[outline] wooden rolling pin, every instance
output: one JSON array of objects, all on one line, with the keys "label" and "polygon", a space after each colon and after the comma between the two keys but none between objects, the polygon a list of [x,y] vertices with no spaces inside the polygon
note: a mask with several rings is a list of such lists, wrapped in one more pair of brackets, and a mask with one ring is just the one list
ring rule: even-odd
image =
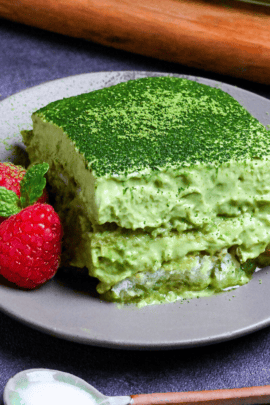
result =
[{"label": "wooden rolling pin", "polygon": [[250,4],[232,0],[221,1],[215,0],[60,0],[0,0],[0,17],[66,35],[85,39],[116,48],[185,65],[270,85],[270,7]]}]

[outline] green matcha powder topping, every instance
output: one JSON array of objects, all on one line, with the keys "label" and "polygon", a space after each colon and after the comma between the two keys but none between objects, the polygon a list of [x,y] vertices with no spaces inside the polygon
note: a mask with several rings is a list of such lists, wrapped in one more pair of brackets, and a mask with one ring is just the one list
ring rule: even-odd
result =
[{"label": "green matcha powder topping", "polygon": [[62,128],[85,158],[88,166],[99,176],[130,173],[148,168],[156,170],[165,166],[180,167],[199,163],[220,164],[234,159],[239,160],[270,157],[270,137],[263,125],[253,117],[235,100],[229,95],[221,90],[184,79],[169,77],[153,77],[129,81],[118,85],[54,102],[36,112],[39,117]]}]

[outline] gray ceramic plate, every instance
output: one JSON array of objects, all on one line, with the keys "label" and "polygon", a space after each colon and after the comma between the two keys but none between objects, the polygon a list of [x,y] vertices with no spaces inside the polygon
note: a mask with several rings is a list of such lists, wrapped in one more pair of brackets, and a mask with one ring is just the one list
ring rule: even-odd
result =
[{"label": "gray ceramic plate", "polygon": [[[270,271],[266,268],[256,273],[250,283],[235,290],[226,292],[212,297],[147,307],[140,309],[131,306],[120,308],[115,304],[102,301],[95,295],[93,281],[81,272],[72,274],[62,271],[52,280],[37,290],[31,291],[22,291],[1,280],[0,289],[0,307],[2,311],[14,318],[32,327],[54,336],[73,341],[87,344],[114,348],[137,349],[166,349],[191,347],[215,343],[238,337],[270,325]],[[79,94],[138,77],[166,75],[161,73],[129,72],[103,72],[105,73],[84,74],[50,82],[25,90],[6,99],[0,103],[0,161],[17,161],[23,154],[19,152],[23,146],[21,140],[20,130],[31,128],[31,113],[42,106],[54,100]],[[219,87],[233,96],[265,125],[270,125],[270,101],[248,92],[229,85],[198,78],[184,76],[190,79],[213,86]]]}]

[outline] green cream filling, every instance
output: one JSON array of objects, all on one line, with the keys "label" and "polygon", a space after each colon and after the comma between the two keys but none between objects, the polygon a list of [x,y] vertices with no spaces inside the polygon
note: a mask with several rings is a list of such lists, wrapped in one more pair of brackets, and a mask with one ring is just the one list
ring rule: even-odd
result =
[{"label": "green cream filling", "polygon": [[[99,279],[97,289],[106,299],[121,302],[136,302],[142,305],[158,302],[167,302],[186,297],[209,295],[228,287],[247,283],[256,265],[255,259],[264,252],[270,240],[270,178],[265,162],[260,161],[238,164],[232,162],[217,170],[213,168],[195,167],[189,171],[186,193],[181,189],[183,198],[175,199],[174,215],[162,223],[160,227],[145,227],[134,230],[121,227],[114,222],[94,225],[87,214],[86,198],[83,193],[82,182],[75,181],[67,166],[54,160],[52,151],[48,150],[45,160],[50,160],[51,168],[48,174],[48,178],[56,196],[55,207],[63,221],[65,232],[66,259],[69,264],[79,267],[87,267],[90,275]],[[183,186],[183,176],[171,177],[168,173],[163,176],[167,181],[157,183],[155,191],[159,198],[155,203],[153,196],[154,185],[149,181],[149,187],[143,185],[144,194],[142,198],[147,208],[146,195],[152,205],[161,210],[169,204],[160,191],[163,186],[165,193],[179,185]],[[111,212],[120,213],[124,211],[118,207],[117,202],[122,206],[124,198],[131,211],[132,201],[129,193],[124,192],[122,198],[114,199],[114,206],[110,198],[115,196],[115,186],[110,178],[107,185],[107,196],[110,200]],[[38,161],[41,154],[36,141],[31,149],[31,141],[28,148],[32,161]],[[138,203],[136,199],[133,211],[136,216]],[[200,267],[196,266],[198,260],[204,264]],[[82,172],[81,176],[86,178],[87,174]],[[26,136],[31,139],[31,132]],[[164,174],[158,173],[159,179]],[[153,214],[148,210],[151,219]],[[173,183],[180,179],[181,183]],[[251,267],[245,264],[251,263]]]},{"label": "green cream filling", "polygon": [[182,233],[170,232],[165,235],[154,237],[150,234],[140,231],[128,231],[120,229],[89,235],[89,246],[91,248],[93,266],[89,273],[98,278],[101,282],[98,287],[98,292],[103,293],[108,290],[116,283],[139,272],[156,271],[163,266],[173,263],[174,269],[180,268],[183,260],[187,255],[203,252],[212,257],[222,250],[235,246],[235,253],[241,263],[245,263],[248,259],[253,259],[259,256],[265,249],[269,242],[269,235],[270,227],[266,230],[261,230],[261,221],[246,214],[240,219],[220,219],[205,232],[195,230]]},{"label": "green cream filling", "polygon": [[43,160],[49,163],[50,167],[49,178],[61,188],[61,193],[65,192],[65,186],[70,190],[74,187],[79,189],[79,199],[85,210],[86,215],[94,226],[110,223],[115,223],[120,227],[134,230],[139,228],[144,229],[153,228],[154,234],[162,233],[167,230],[172,229],[182,232],[191,229],[201,229],[214,221],[216,217],[238,217],[247,212],[257,216],[262,209],[266,209],[270,201],[270,173],[267,161],[257,159],[238,162],[232,161],[226,162],[219,166],[199,164],[174,170],[170,168],[152,172],[134,173],[123,179],[116,176],[110,177],[106,176],[96,178],[85,166],[82,156],[74,151],[74,146],[61,130],[51,124],[43,124],[39,118],[34,118],[35,130],[35,136],[30,132],[24,134],[24,141],[27,146],[27,150],[33,162]]}]

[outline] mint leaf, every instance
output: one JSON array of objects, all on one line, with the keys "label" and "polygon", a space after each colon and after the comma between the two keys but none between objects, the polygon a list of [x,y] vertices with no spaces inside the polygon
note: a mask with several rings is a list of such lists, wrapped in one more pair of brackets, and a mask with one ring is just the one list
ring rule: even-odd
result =
[{"label": "mint leaf", "polygon": [[36,202],[41,196],[44,188],[46,184],[46,180],[44,177],[50,166],[46,163],[41,163],[43,164],[38,164],[33,166],[29,169],[27,171],[20,184],[20,192],[21,194],[20,203],[23,209],[24,208]]},{"label": "mint leaf", "polygon": [[0,186],[0,216],[3,217],[8,217],[12,215],[17,214],[21,210],[19,206],[19,199],[15,192],[11,190],[8,190],[4,187]]}]

